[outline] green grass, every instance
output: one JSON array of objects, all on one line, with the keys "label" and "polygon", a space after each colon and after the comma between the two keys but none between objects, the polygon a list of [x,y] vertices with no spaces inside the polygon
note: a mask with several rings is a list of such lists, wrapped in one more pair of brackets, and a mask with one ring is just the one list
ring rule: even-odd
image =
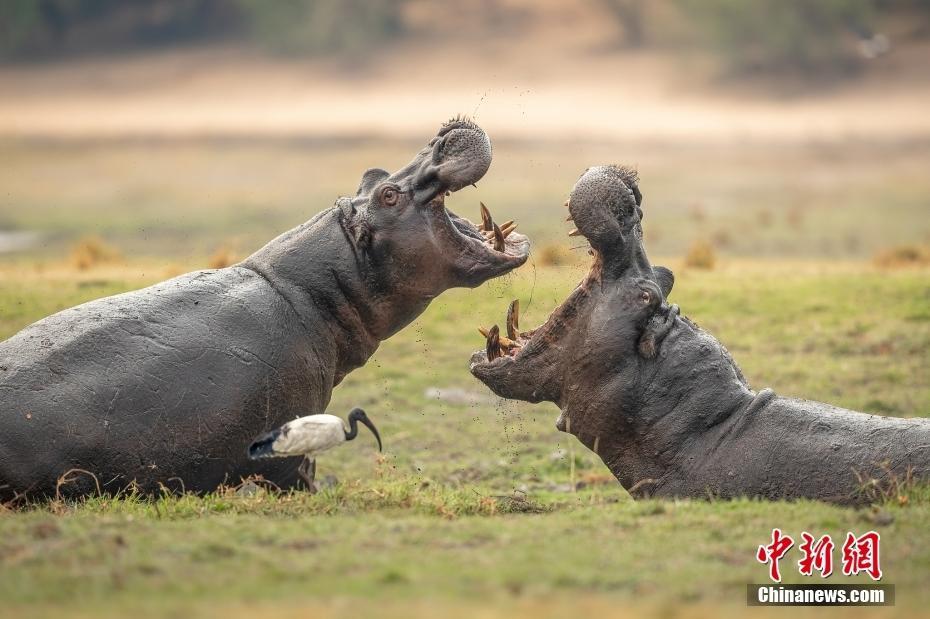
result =
[{"label": "green grass", "polygon": [[[142,603],[152,615],[176,609],[258,604],[280,607],[340,599],[411,601],[425,597],[441,604],[571,595],[578,599],[604,597],[634,605],[657,600],[739,607],[747,582],[763,582],[765,570],[751,557],[776,523],[797,537],[802,529],[840,536],[875,527],[872,514],[813,503],[775,504],[743,500],[723,503],[650,501],[636,503],[606,491],[589,491],[539,502],[536,509],[515,512],[510,501],[381,479],[308,496],[228,495],[160,500],[93,500],[79,507],[66,506],[22,512],[4,519],[2,547],[5,567],[0,589],[6,606],[21,609],[37,604],[50,608],[119,612]],[[885,580],[897,584],[900,604],[912,608],[928,598],[920,589],[930,562],[930,534],[925,527],[930,505],[884,508],[882,516],[894,521],[882,527]],[[784,564],[785,582],[804,582],[789,565]],[[866,582],[859,578],[832,577],[833,582]],[[445,503],[450,511],[435,511]]]}]

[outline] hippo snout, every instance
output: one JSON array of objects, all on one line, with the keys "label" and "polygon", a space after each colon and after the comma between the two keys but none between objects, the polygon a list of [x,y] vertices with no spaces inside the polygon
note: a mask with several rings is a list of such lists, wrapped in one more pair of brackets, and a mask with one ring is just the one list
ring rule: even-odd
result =
[{"label": "hippo snout", "polygon": [[425,159],[414,179],[414,184],[418,201],[427,202],[437,195],[446,191],[454,192],[478,182],[488,171],[492,158],[492,149],[490,139],[482,129],[471,121],[463,119],[454,119],[443,126],[436,137],[431,143],[431,152],[429,158]]}]

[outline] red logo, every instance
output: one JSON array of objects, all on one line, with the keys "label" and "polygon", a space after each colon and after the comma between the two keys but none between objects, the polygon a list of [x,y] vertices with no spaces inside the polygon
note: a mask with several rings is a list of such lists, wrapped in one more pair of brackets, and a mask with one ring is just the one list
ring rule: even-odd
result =
[{"label": "red logo", "polygon": [[[853,576],[863,572],[878,582],[882,577],[879,548],[881,535],[873,530],[858,537],[849,531],[842,547],[842,573],[846,576]],[[801,559],[797,562],[800,575],[812,576],[816,570],[823,579],[833,574],[833,551],[835,546],[829,534],[816,538],[808,532],[801,532],[802,541],[798,548],[802,555]],[[794,545],[794,540],[776,527],[772,532],[771,543],[759,546],[756,555],[757,560],[761,563],[769,565],[769,576],[772,581],[781,582],[779,562]]]},{"label": "red logo", "polygon": [[768,545],[758,547],[756,558],[760,563],[769,563],[770,578],[775,582],[781,582],[781,577],[778,562],[794,544],[794,540],[789,536],[783,536],[781,529],[776,528],[772,532],[772,542]]},{"label": "red logo", "polygon": [[842,548],[842,573],[848,576],[855,575],[861,572],[866,572],[872,579],[878,581],[883,577],[880,565],[879,549],[880,535],[874,531],[870,531],[857,538],[852,532],[848,533]]},{"label": "red logo", "polygon": [[800,575],[811,576],[814,570],[820,571],[821,577],[826,578],[833,572],[833,560],[832,555],[834,544],[830,536],[825,535],[815,542],[813,536],[806,532],[802,532],[802,543],[799,548],[803,555],[802,559],[798,562]]}]

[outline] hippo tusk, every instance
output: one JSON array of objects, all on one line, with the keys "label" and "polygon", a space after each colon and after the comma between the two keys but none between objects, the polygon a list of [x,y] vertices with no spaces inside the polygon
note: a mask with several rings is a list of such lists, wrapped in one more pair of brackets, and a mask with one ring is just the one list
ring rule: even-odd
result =
[{"label": "hippo tusk", "polygon": [[517,228],[517,224],[511,222],[510,225],[505,224],[505,225],[501,227],[502,234],[505,239]]},{"label": "hippo tusk", "polygon": [[500,344],[499,331],[499,327],[495,325],[488,331],[486,350],[488,361],[492,361],[502,356],[503,356]]},{"label": "hippo tusk", "polygon": [[581,235],[581,234],[577,228],[573,228],[568,234],[568,236],[572,237]]},{"label": "hippo tusk", "polygon": [[479,202],[480,206],[480,211],[482,222],[482,230],[490,233],[493,229],[493,220],[491,214],[489,210],[483,202]]},{"label": "hippo tusk", "polygon": [[519,299],[514,299],[508,307],[506,325],[507,334],[508,338],[515,340],[518,336],[519,332]]},{"label": "hippo tusk", "polygon": [[505,248],[505,238],[500,228],[497,224],[493,224],[494,235],[494,239],[493,246],[496,251],[500,252],[504,252]]}]

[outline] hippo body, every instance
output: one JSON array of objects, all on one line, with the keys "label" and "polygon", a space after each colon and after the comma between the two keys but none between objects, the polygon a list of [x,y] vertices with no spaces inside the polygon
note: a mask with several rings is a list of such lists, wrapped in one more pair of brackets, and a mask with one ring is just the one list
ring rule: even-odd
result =
[{"label": "hippo body", "polygon": [[364,173],[355,197],[341,197],[333,207],[277,238],[239,264],[224,269],[194,272],[136,291],[90,302],[43,319],[0,344],[0,501],[56,496],[78,496],[97,491],[115,492],[133,483],[147,494],[162,488],[203,492],[257,473],[284,489],[296,484],[298,459],[249,462],[248,447],[255,437],[294,418],[326,411],[333,387],[374,353],[379,344],[415,319],[441,291],[454,287],[473,287],[515,268],[527,260],[530,242],[523,235],[497,232],[488,240],[475,225],[445,208],[445,196],[481,179],[491,163],[491,143],[482,130],[469,120],[452,119],[407,166],[392,174],[374,167]]},{"label": "hippo body", "polygon": [[[4,481],[21,492],[48,491],[68,469],[80,468],[94,473],[104,489],[123,488],[133,479],[145,489],[159,482],[201,492],[254,472],[288,486],[294,466],[248,467],[240,446],[253,438],[255,429],[282,423],[303,411],[322,411],[328,403],[336,378],[327,368],[336,366],[338,351],[334,336],[319,311],[310,304],[292,305],[258,273],[241,266],[217,270],[194,272],[141,290],[93,301],[48,317],[24,330],[0,346],[0,365],[6,368],[0,393],[4,418],[0,445]],[[94,489],[95,481],[83,476],[63,489],[85,493]]]},{"label": "hippo body", "polygon": [[[780,397],[768,388],[754,393],[725,346],[665,302],[675,280],[667,269],[651,266],[642,243],[640,194],[636,173],[626,168],[603,166],[589,169],[573,188],[568,206],[577,231],[590,242],[594,261],[588,275],[542,326],[509,339],[506,354],[496,345],[472,354],[470,371],[501,397],[557,403],[561,412],[555,427],[571,434],[600,456],[621,484],[634,496],[708,498],[715,497],[814,498],[840,503],[861,503],[894,489],[897,483],[930,478],[930,419],[890,418],[855,412],[816,402]],[[647,290],[659,291],[661,304],[644,297]]]},{"label": "hippo body", "polygon": [[725,348],[712,336],[684,317],[676,317],[654,360],[628,354],[620,366],[630,364],[628,372],[612,368],[609,372],[629,378],[608,391],[614,403],[566,404],[559,425],[564,431],[565,418],[572,417],[571,431],[590,448],[599,435],[598,453],[624,486],[643,496],[728,498],[751,496],[771,499],[814,498],[846,504],[868,501],[867,479],[884,487],[894,480],[930,477],[930,420],[870,415],[814,401],[777,396],[771,388],[753,392]]}]

